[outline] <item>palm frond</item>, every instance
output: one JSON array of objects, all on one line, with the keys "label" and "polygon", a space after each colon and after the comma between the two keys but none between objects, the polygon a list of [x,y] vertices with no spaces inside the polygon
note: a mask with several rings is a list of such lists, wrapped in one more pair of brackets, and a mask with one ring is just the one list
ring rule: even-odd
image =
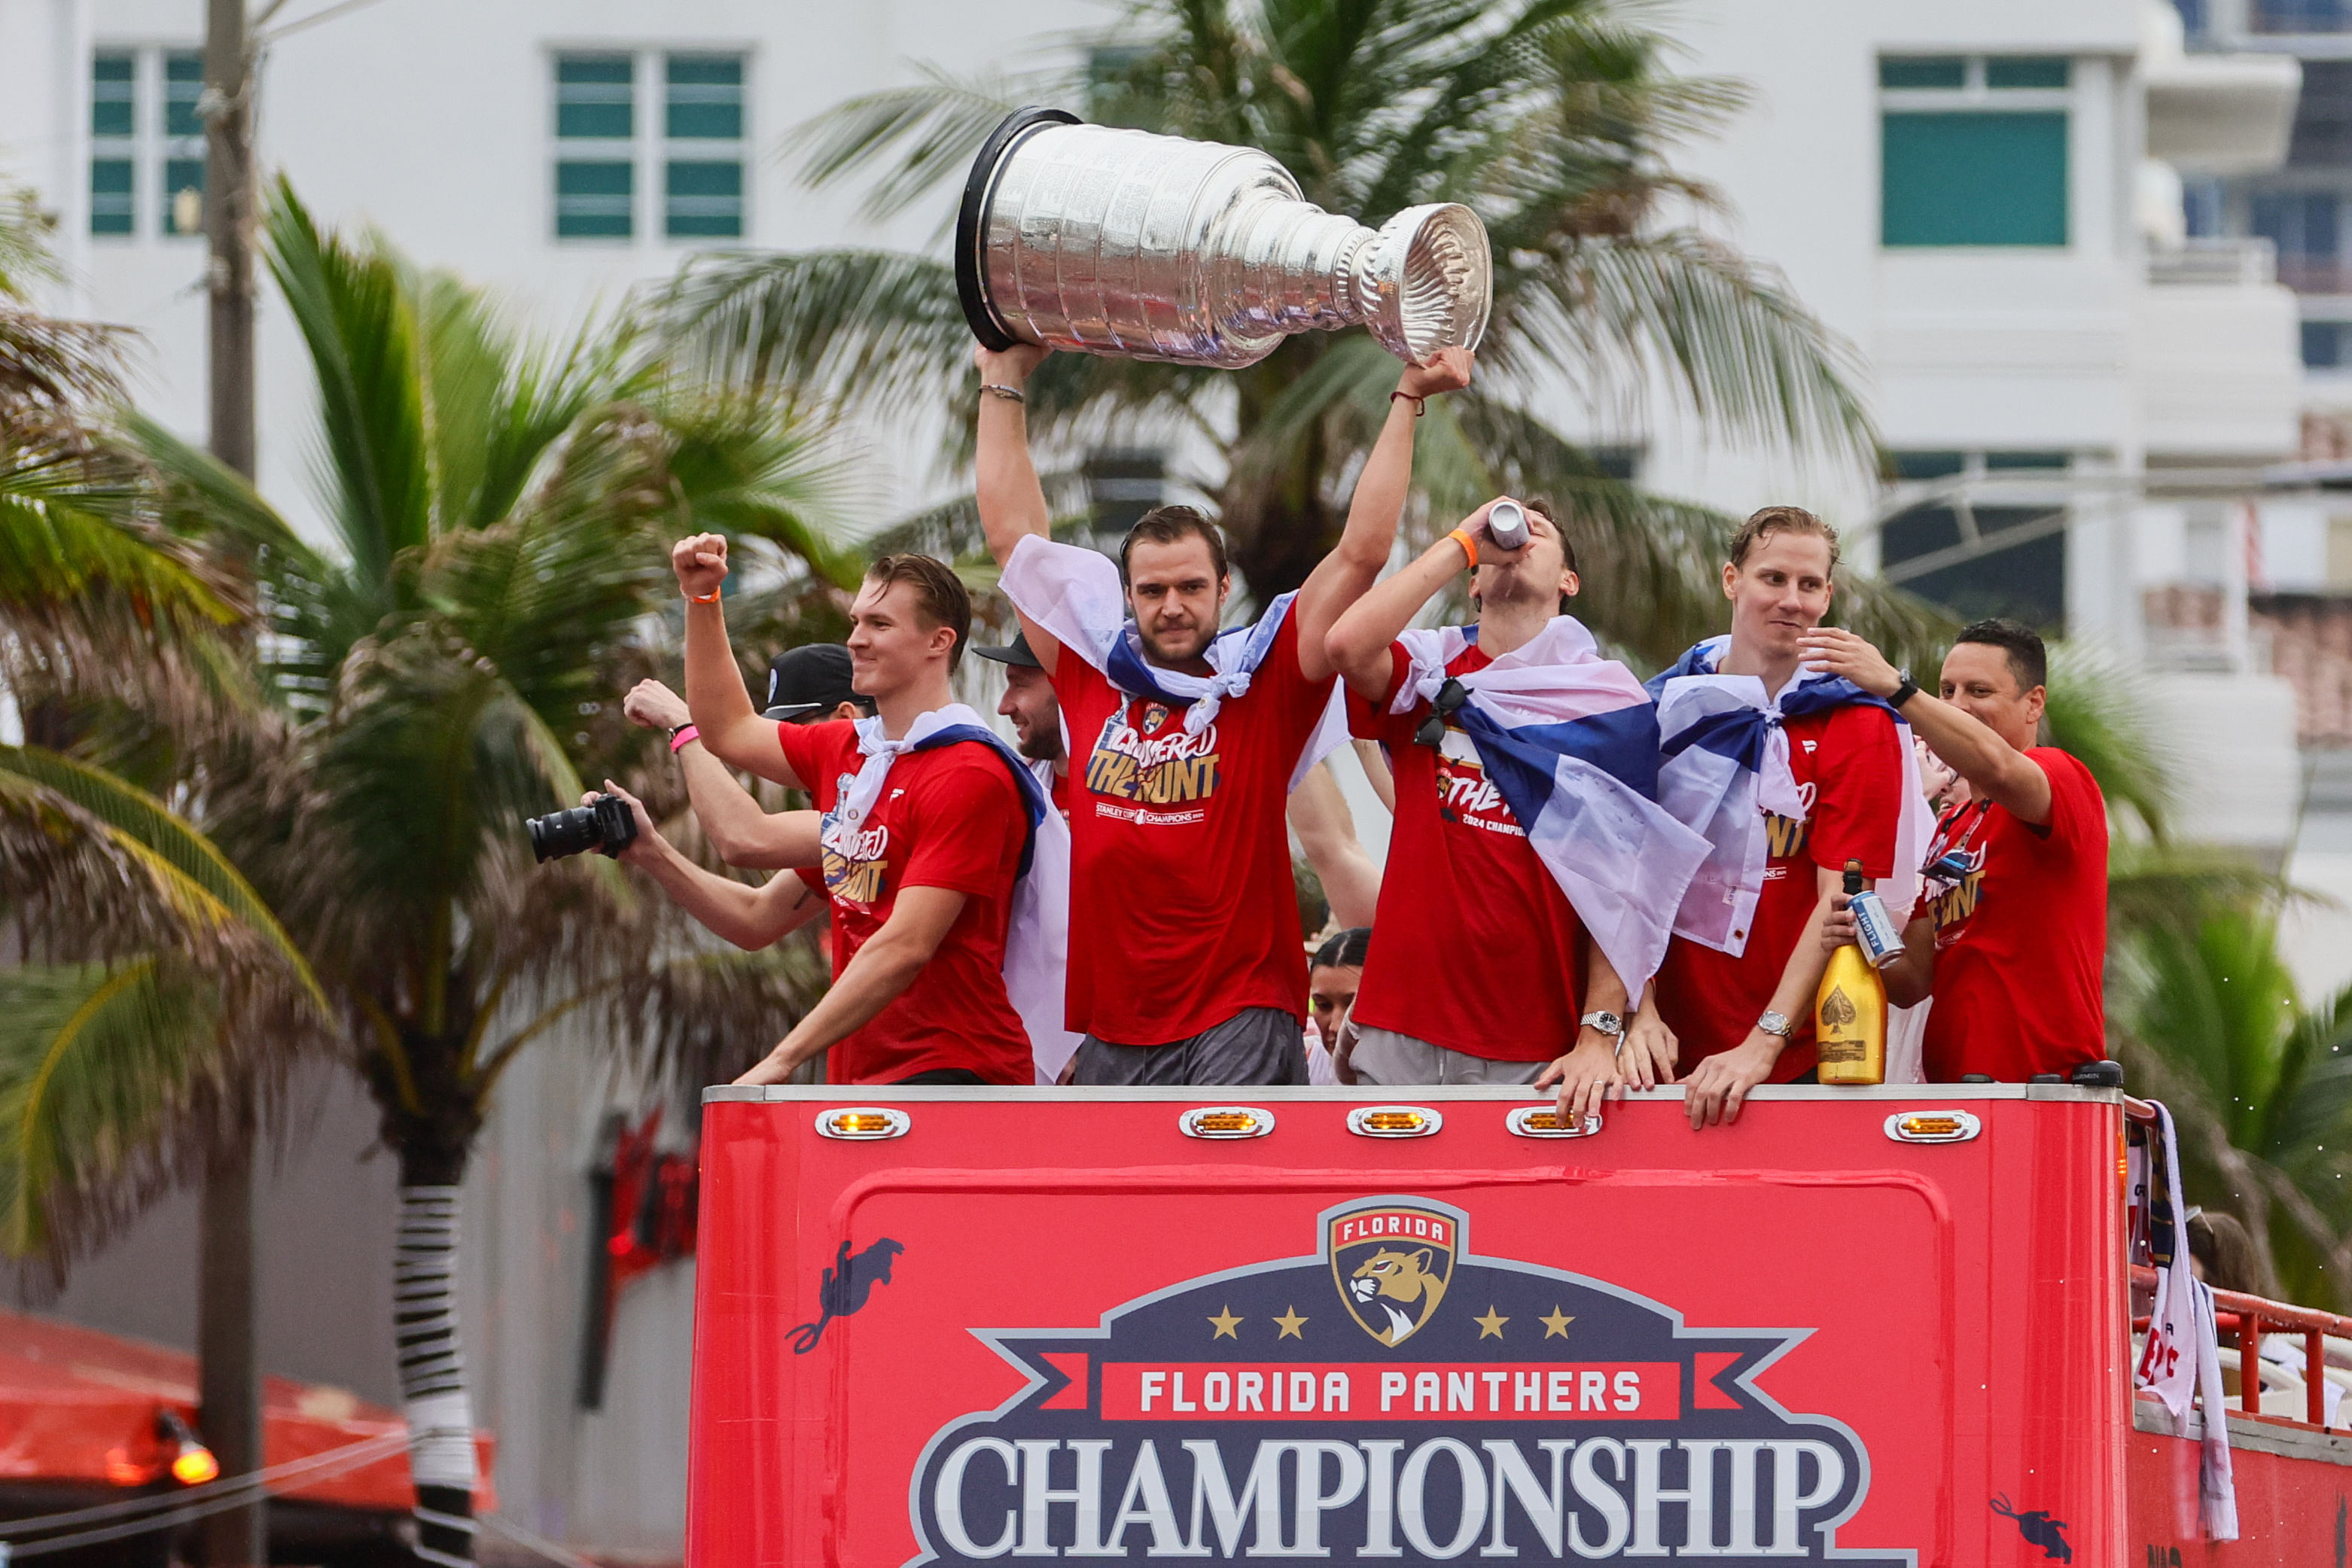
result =
[{"label": "palm frond", "polygon": [[784,150],[801,154],[801,179],[814,189],[878,163],[887,152],[903,147],[895,162],[881,172],[860,204],[861,215],[878,221],[896,216],[949,177],[962,173],[989,131],[1033,92],[1051,89],[1057,78],[1034,78],[1023,81],[966,82],[927,65],[923,84],[856,96],[792,129],[783,141]]},{"label": "palm frond", "polygon": [[2178,808],[2179,759],[2155,723],[2158,707],[2142,671],[2105,649],[2070,640],[2050,646],[2045,727],[2052,744],[2074,755],[2091,769],[2112,810],[2128,810],[2157,841],[2166,839]]},{"label": "palm frond", "polygon": [[20,1259],[42,1253],[61,1263],[64,1255],[92,1247],[184,1173],[167,1134],[208,1082],[217,1086],[232,1062],[220,1033],[224,1016],[216,994],[181,962],[149,954],[113,964],[35,965],[0,970],[0,1252]]}]

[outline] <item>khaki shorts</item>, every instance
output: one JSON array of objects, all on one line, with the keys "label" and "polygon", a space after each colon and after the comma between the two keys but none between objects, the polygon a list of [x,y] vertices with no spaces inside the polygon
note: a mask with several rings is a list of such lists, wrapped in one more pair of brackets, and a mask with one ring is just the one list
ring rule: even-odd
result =
[{"label": "khaki shorts", "polygon": [[1391,1030],[1370,1027],[1360,1029],[1348,1062],[1360,1082],[1379,1086],[1530,1084],[1549,1062],[1498,1061],[1475,1056]]}]

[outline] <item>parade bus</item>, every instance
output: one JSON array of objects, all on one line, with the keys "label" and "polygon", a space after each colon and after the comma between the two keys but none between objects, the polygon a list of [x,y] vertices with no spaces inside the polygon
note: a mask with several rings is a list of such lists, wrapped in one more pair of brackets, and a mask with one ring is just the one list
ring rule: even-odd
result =
[{"label": "parade bus", "polygon": [[[1576,1126],[1523,1088],[1430,1088],[1392,1099],[1358,1089],[714,1088],[706,1092],[688,1543],[693,1568],[898,1568],[1046,1559],[1124,1562],[1643,1563],[1998,1565],[2059,1563],[2120,1568],[2346,1564],[2352,1435],[2326,1422],[2352,1351],[2352,1321],[2247,1296],[2216,1298],[2240,1538],[2209,1541],[2199,1518],[2201,1409],[2183,1424],[2134,1385],[2135,1348],[2155,1291],[2126,1174],[2155,1113],[2116,1088],[2059,1083],[1759,1088],[1736,1124],[1693,1132],[1674,1087],[1633,1093]],[[2238,1380],[2239,1346],[2299,1345],[2308,1380],[2259,1354]]]}]

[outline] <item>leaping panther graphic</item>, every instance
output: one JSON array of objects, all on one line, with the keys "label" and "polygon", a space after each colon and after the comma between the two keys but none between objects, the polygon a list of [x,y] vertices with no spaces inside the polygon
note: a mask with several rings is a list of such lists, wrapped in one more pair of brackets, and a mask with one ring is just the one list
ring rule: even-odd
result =
[{"label": "leaping panther graphic", "polygon": [[[1445,1280],[1429,1270],[1434,1256],[1427,1247],[1408,1251],[1383,1248],[1354,1270],[1349,1283],[1349,1295],[1368,1317],[1375,1305],[1389,1319],[1389,1328],[1373,1335],[1383,1343],[1393,1347],[1429,1321],[1445,1290]],[[1412,1314],[1396,1304],[1401,1302],[1420,1309]]]}]

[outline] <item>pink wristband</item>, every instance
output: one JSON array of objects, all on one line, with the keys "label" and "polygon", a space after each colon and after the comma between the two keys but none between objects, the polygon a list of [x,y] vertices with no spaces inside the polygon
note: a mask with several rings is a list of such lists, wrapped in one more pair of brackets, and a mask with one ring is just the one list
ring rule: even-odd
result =
[{"label": "pink wristband", "polygon": [[690,723],[679,728],[670,738],[670,748],[675,756],[684,746],[698,738],[698,728]]}]

